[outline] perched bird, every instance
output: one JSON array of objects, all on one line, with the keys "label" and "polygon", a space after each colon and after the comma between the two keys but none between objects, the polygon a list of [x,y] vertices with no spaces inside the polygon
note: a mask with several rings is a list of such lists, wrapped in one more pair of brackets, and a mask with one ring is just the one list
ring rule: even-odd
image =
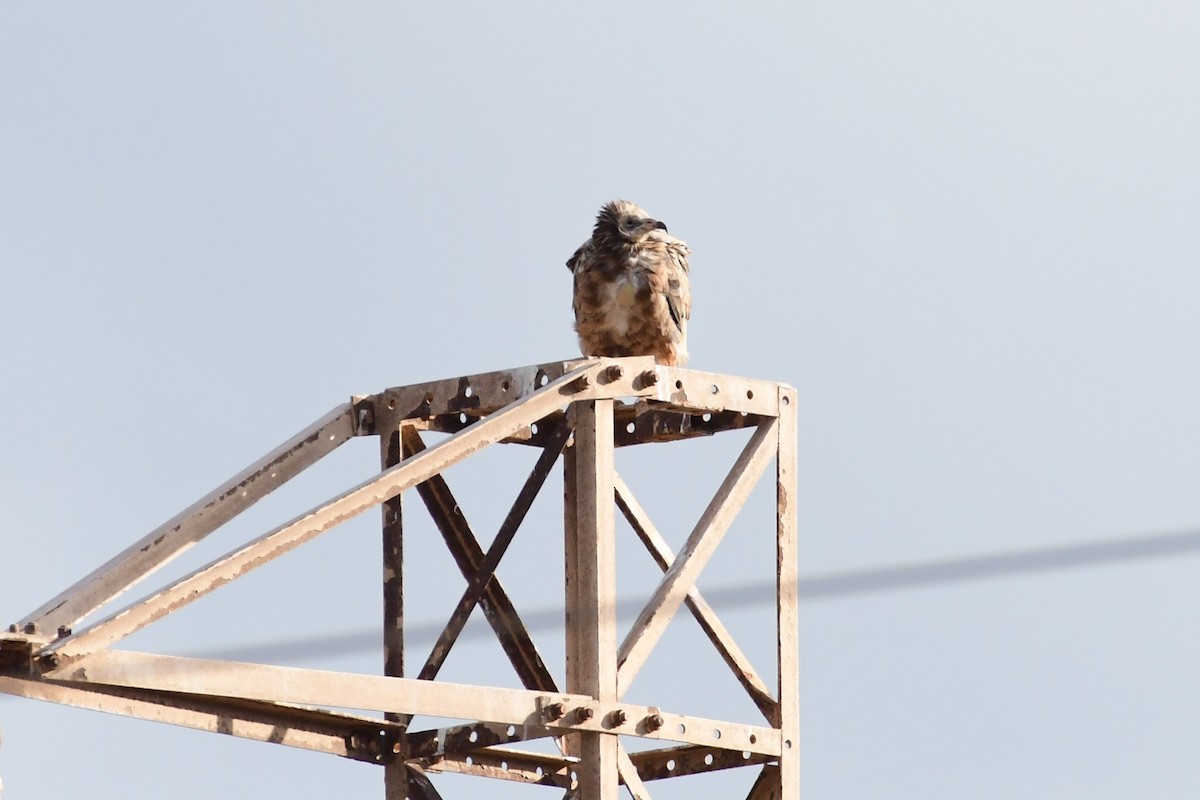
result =
[{"label": "perched bird", "polygon": [[566,263],[574,277],[575,328],[583,355],[617,357],[652,354],[659,365],[683,365],[688,359],[686,336],[691,303],[687,244],[667,233],[667,226],[630,201],[616,200],[600,208],[592,235]]}]

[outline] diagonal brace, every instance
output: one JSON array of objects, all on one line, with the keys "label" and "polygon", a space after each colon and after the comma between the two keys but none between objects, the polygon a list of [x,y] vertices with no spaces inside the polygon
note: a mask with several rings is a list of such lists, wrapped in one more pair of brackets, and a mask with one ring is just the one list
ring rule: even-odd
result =
[{"label": "diagonal brace", "polygon": [[416,454],[371,479],[211,563],[137,603],[80,632],[64,637],[42,652],[60,662],[90,655],[247,573],[333,527],[428,479],[477,451],[499,441],[566,404],[576,379],[599,371],[599,364],[592,364],[566,374],[525,399],[499,411],[422,452]]},{"label": "diagonal brace", "polygon": [[566,444],[571,431],[564,423],[556,429],[536,463],[497,533],[476,573],[470,577],[468,585],[417,677],[422,680],[431,680],[435,678],[475,606],[479,603],[494,578],[494,573],[523,520]]},{"label": "diagonal brace", "polygon": [[687,595],[731,524],[736,514],[775,453],[777,421],[769,420],[761,424],[742,452],[693,530],[679,556],[670,566],[655,592],[634,623],[618,651],[618,697],[623,696]]},{"label": "diagonal brace", "polygon": [[79,620],[108,603],[246,509],[354,436],[352,405],[343,403],[165,523],[160,526],[24,618],[18,625],[21,630],[31,625],[50,632],[75,625]]},{"label": "diagonal brace", "polygon": [[[766,683],[756,671],[752,664],[695,586],[686,595],[685,601],[696,620],[756,705],[768,720],[772,720],[777,712],[778,705]],[[617,504],[638,537],[664,572],[668,571],[675,559],[674,553],[658,531],[621,477],[614,472],[614,482]]]},{"label": "diagonal brace", "polygon": [[[552,692],[557,691],[556,683],[537,650],[528,631],[520,619],[508,594],[499,580],[493,577],[485,586],[480,604],[488,621],[526,688]],[[485,554],[442,475],[436,475],[416,487],[464,577],[469,580],[478,573],[485,559]],[[421,453],[425,446],[418,432],[406,425],[401,431],[405,453]]]}]

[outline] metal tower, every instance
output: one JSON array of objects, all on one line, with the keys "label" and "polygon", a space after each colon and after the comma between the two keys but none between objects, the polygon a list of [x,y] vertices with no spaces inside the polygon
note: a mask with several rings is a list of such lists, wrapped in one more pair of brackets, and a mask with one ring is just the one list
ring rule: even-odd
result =
[{"label": "metal tower", "polygon": [[[623,784],[635,800],[647,799],[652,781],[737,767],[759,770],[748,800],[798,798],[797,556],[795,495],[796,393],[787,385],[655,365],[649,357],[559,362],[400,387],[352,398],[0,634],[0,692],[338,755],[383,766],[386,800],[433,800],[440,797],[429,774],[451,772],[552,787],[583,800],[616,800]],[[383,508],[383,674],[375,676],[114,650],[121,639],[376,505]],[[749,493],[773,460],[776,466],[777,681],[767,685],[694,585]],[[379,436],[382,469],[377,475],[147,596],[77,631],[75,625],[353,436]],[[614,467],[614,448],[709,435],[745,427],[754,433],[677,555],[673,553]],[[534,498],[561,456],[563,462],[566,646],[565,685],[557,685],[495,572]],[[622,696],[682,605],[687,607],[765,719],[757,725],[698,718],[667,709],[624,702]],[[459,603],[416,677],[404,678],[403,491],[415,487],[467,582]],[[543,451],[486,551],[463,517],[441,471],[497,442],[533,446]],[[480,606],[526,689],[452,684],[435,680],[441,665],[476,605]],[[615,615],[615,514],[618,508],[664,573],[630,630],[619,641]],[[409,730],[415,715],[475,721],[438,729]],[[545,737],[556,740],[559,755],[536,754],[513,745]],[[656,740],[662,747],[627,752],[620,737]],[[452,434],[427,447],[420,431]],[[384,712],[384,718],[335,712],[331,708]]]}]

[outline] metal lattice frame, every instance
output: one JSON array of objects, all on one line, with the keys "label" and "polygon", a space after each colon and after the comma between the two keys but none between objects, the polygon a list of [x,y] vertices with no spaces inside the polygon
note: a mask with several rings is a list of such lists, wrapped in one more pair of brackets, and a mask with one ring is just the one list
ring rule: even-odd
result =
[{"label": "metal lattice frame", "polygon": [[[787,385],[655,365],[649,357],[560,362],[402,387],[352,398],[0,635],[0,692],[322,752],[384,766],[387,800],[440,798],[427,773],[449,772],[563,788],[571,798],[615,800],[622,784],[636,800],[648,799],[647,781],[749,765],[760,772],[747,800],[798,798],[797,562],[795,497],[796,391]],[[384,671],[374,676],[111,650],[121,639],[375,505],[383,508]],[[773,459],[776,465],[777,529],[777,686],[764,682],[695,586],[698,577],[749,493]],[[381,473],[129,606],[77,631],[72,627],[353,436],[380,436]],[[738,428],[754,428],[753,435],[678,554],[673,553],[613,465],[614,447],[707,435]],[[533,500],[561,456],[565,467],[564,540],[567,630],[566,686],[557,686],[495,572]],[[681,605],[688,608],[763,716],[764,726],[709,720],[623,702],[623,695]],[[468,583],[453,614],[415,678],[404,678],[401,492],[415,487]],[[542,453],[486,552],[439,473],[483,448],[502,441],[540,447]],[[435,680],[439,670],[474,607],[480,606],[526,689],[458,685]],[[619,509],[664,573],[660,583],[623,640],[618,642],[615,614],[615,509]],[[409,731],[415,714],[478,721],[435,730]],[[513,743],[555,737],[562,755],[545,755],[512,748]],[[672,746],[627,753],[618,736],[663,740]],[[332,712],[323,706],[386,712],[384,719]],[[421,430],[453,434],[427,449]]]}]

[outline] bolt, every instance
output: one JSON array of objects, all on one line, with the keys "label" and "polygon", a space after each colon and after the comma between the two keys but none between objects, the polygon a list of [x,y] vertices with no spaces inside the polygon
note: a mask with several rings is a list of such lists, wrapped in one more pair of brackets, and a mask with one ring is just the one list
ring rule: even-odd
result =
[{"label": "bolt", "polygon": [[564,714],[564,709],[562,703],[551,703],[542,709],[543,718],[547,721],[555,721],[561,718]]},{"label": "bolt", "polygon": [[627,718],[625,712],[621,709],[615,709],[608,716],[609,727],[612,728],[619,727],[625,723]]},{"label": "bolt", "polygon": [[642,373],[640,377],[641,384],[646,387],[655,385],[658,380],[658,376],[656,370],[647,370]]},{"label": "bolt", "polygon": [[8,628],[9,633],[15,634],[19,632],[19,628],[17,624],[13,622]]},{"label": "bolt", "polygon": [[30,622],[25,625],[24,629],[24,633],[27,634],[32,635],[37,633],[37,624],[34,622]]},{"label": "bolt", "polygon": [[65,625],[58,627],[57,634],[59,639],[69,637],[72,633],[72,629]]},{"label": "bolt", "polygon": [[576,723],[583,723],[591,719],[594,714],[594,709],[584,706],[575,709],[574,716]]},{"label": "bolt", "polygon": [[645,727],[647,731],[652,732],[661,728],[664,724],[664,720],[662,716],[658,714],[652,714],[647,716],[644,720]]},{"label": "bolt", "polygon": [[585,375],[582,375],[574,380],[571,385],[572,389],[577,392],[585,390],[590,386],[591,382],[589,376]]},{"label": "bolt", "polygon": [[614,382],[622,378],[624,374],[623,366],[614,364],[607,367],[604,374],[608,382]]}]

